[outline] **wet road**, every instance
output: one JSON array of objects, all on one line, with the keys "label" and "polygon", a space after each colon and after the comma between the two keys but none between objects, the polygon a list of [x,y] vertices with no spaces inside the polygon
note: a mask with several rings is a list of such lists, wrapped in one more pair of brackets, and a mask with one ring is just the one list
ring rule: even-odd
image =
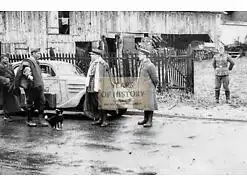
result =
[{"label": "wet road", "polygon": [[15,122],[4,123],[0,118],[0,174],[72,174],[162,174],[247,174],[247,152],[244,145],[246,139],[247,128],[244,123],[234,123],[192,120],[175,118],[154,118],[154,125],[151,129],[136,125],[136,122],[142,118],[141,116],[124,116],[115,120],[111,120],[111,126],[107,127],[103,127],[91,126],[87,119],[66,119],[64,122],[64,129],[60,131],[45,127],[39,127],[31,128],[26,126],[23,117],[17,117]]}]

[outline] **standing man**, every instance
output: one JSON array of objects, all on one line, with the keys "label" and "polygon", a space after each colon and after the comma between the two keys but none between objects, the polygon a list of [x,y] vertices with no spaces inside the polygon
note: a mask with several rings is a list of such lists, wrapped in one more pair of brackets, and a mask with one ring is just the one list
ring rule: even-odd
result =
[{"label": "standing man", "polygon": [[[44,120],[43,115],[45,105],[44,86],[44,82],[41,73],[41,69],[39,63],[40,55],[40,48],[36,48],[31,50],[31,57],[23,60],[23,61],[17,73],[16,80],[17,78],[17,84],[20,86],[24,87],[25,92],[27,101],[27,122],[28,126],[48,126],[48,123]],[[38,121],[37,123],[33,122],[32,114],[34,110],[38,110]],[[26,86],[22,86],[21,83],[23,79],[28,81]]]},{"label": "standing man", "polygon": [[213,61],[213,67],[215,70],[215,95],[216,103],[219,103],[220,91],[221,86],[223,83],[223,87],[225,91],[226,103],[229,103],[230,98],[229,81],[229,71],[231,71],[234,65],[234,63],[231,57],[231,56],[226,53],[225,54],[224,46],[220,46],[219,49],[219,53],[214,56]]},{"label": "standing man", "polygon": [[150,50],[144,45],[139,47],[138,52],[138,57],[140,61],[140,64],[138,72],[138,76],[137,85],[140,92],[144,92],[144,96],[141,100],[141,107],[144,111],[144,120],[138,122],[138,125],[142,125],[145,127],[151,127],[152,125],[153,111],[158,109],[158,107],[156,95],[156,87],[158,83],[158,77],[155,66],[151,61],[149,58]]},{"label": "standing man", "polygon": [[101,39],[99,42],[99,49],[102,50],[102,54],[103,56],[108,58],[109,53],[108,46],[105,35],[103,35],[102,34]]},{"label": "standing man", "polygon": [[89,70],[88,68],[86,87],[86,93],[84,105],[84,111],[85,115],[92,119],[96,121],[97,122],[92,123],[92,125],[98,125],[102,127],[109,125],[106,121],[107,111],[110,110],[115,110],[117,109],[115,101],[113,95],[113,88],[110,75],[110,69],[108,63],[105,62],[101,56],[102,54],[102,50],[93,48],[91,52],[89,52],[90,54],[91,60]]},{"label": "standing man", "polygon": [[12,66],[9,61],[9,56],[8,54],[4,54],[1,56],[0,69],[0,99],[3,106],[4,119],[7,120],[11,119],[11,114],[21,111],[21,109],[19,101],[17,95],[21,93],[17,91],[19,90],[15,88],[15,74]]}]

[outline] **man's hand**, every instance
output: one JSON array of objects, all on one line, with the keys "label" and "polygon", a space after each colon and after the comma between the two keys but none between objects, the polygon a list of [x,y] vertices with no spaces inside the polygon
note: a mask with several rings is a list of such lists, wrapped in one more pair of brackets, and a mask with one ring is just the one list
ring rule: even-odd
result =
[{"label": "man's hand", "polygon": [[6,78],[6,84],[9,84],[10,83],[10,79],[8,78]]},{"label": "man's hand", "polygon": [[33,76],[29,75],[28,78],[29,80],[33,81]]}]

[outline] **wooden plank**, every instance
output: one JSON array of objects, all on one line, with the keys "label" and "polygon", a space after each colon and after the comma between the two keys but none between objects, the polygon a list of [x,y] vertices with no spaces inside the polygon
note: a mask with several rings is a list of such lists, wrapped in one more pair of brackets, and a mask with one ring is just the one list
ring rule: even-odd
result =
[{"label": "wooden plank", "polygon": [[167,89],[168,85],[168,63],[167,65],[168,61],[167,56],[163,54],[162,55],[162,64],[161,68],[162,76],[162,85],[163,89]]},{"label": "wooden plank", "polygon": [[157,71],[158,75],[158,82],[159,80],[158,85],[158,91],[161,92],[161,73],[162,69],[161,71],[161,65],[159,65],[163,62],[160,54],[158,54],[160,58],[158,58],[157,65],[158,73]]}]

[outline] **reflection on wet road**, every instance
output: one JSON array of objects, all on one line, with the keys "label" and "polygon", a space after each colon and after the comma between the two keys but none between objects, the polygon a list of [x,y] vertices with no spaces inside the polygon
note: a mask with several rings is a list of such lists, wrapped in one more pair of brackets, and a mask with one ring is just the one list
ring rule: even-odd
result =
[{"label": "reflection on wet road", "polygon": [[[119,119],[111,120],[111,126],[107,127],[90,126],[91,121],[84,119],[66,119],[64,122],[64,129],[60,131],[45,127],[37,127],[31,128],[26,126],[23,118],[17,116],[14,122],[4,123],[2,119],[0,121],[0,174],[103,174],[181,174],[185,173],[192,174],[223,173],[227,170],[219,170],[223,167],[221,163],[215,164],[215,160],[219,160],[218,155],[225,155],[224,151],[232,150],[235,144],[231,144],[221,150],[221,141],[224,145],[224,137],[220,135],[225,135],[227,140],[235,139],[232,135],[232,131],[235,127],[231,125],[227,125],[223,122],[204,122],[202,121],[165,118],[155,118],[153,128],[146,128],[136,125],[136,122],[142,118],[141,116],[124,116]],[[210,150],[206,149],[216,149],[219,151],[210,155]],[[229,166],[229,171],[236,170]],[[237,128],[246,128],[240,125]],[[224,130],[221,125],[225,125]]]}]

